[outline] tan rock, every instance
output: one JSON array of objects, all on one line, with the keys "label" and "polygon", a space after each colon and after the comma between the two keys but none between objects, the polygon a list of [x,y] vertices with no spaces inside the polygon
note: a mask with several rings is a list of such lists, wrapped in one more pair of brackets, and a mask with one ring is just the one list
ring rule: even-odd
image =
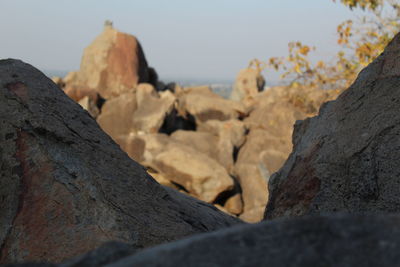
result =
[{"label": "tan rock", "polygon": [[190,147],[197,151],[202,153],[217,161],[219,160],[218,155],[218,137],[212,134],[205,132],[190,131],[178,130],[171,134],[171,138],[175,141]]},{"label": "tan rock", "polygon": [[250,99],[255,97],[260,91],[262,91],[265,84],[265,81],[259,70],[251,68],[247,68],[240,71],[236,79],[232,92],[230,99],[236,101],[240,101],[244,100],[248,98]]},{"label": "tan rock", "polygon": [[98,94],[96,90],[84,86],[74,85],[66,85],[66,87],[64,89],[64,93],[70,97],[72,99],[77,102],[78,102],[83,98],[87,96],[94,101],[97,101],[98,97]]},{"label": "tan rock", "polygon": [[245,111],[243,104],[229,100],[223,98],[213,93],[209,93],[204,89],[199,90],[193,90],[186,93],[178,97],[178,111],[181,116],[185,116],[189,114],[193,116],[199,124],[208,120],[218,120],[223,121],[232,119],[236,119],[240,116],[244,115]]},{"label": "tan rock", "polygon": [[144,140],[131,133],[132,134],[124,135],[119,135],[114,138],[115,142],[120,145],[121,149],[127,153],[129,157],[136,161],[140,163],[144,161],[144,156],[145,144]]},{"label": "tan rock", "polygon": [[137,108],[134,115],[133,120],[134,127],[137,132],[152,133],[157,133],[161,127],[164,121],[165,116],[172,111],[175,101],[175,96],[169,91],[160,92],[160,96],[155,90],[151,84],[139,84],[136,91]]},{"label": "tan rock", "polygon": [[213,158],[217,158],[218,162],[226,168],[230,174],[234,174],[234,160],[233,156],[235,149],[240,147],[244,143],[246,130],[243,122],[238,120],[231,120],[223,121],[213,120],[209,120],[199,125],[198,130],[200,132],[207,132],[212,134],[217,137],[217,142],[215,146],[217,155]]},{"label": "tan rock", "polygon": [[133,119],[134,113],[137,107],[136,96],[134,92],[131,92],[120,95],[120,96],[106,101],[102,108],[101,113],[98,117],[97,121],[103,130],[113,138],[115,139],[121,135],[127,135],[133,131],[134,131],[134,126]]},{"label": "tan rock", "polygon": [[225,210],[232,214],[238,215],[242,213],[243,211],[243,203],[242,199],[241,194],[237,193],[231,197],[225,202],[224,207]]},{"label": "tan rock", "polygon": [[170,180],[182,186],[192,195],[204,201],[212,203],[222,192],[233,189],[233,181],[224,168],[214,160],[203,154],[194,150],[189,147],[173,143],[167,145],[162,152],[155,157],[154,162],[155,169],[164,174]]},{"label": "tan rock", "polygon": [[87,87],[96,90],[102,97],[107,99],[118,96],[124,93],[134,90],[138,83],[149,81],[149,72],[146,60],[140,44],[134,36],[119,32],[111,26],[105,26],[104,30],[84,51],[77,80],[82,87]]},{"label": "tan rock", "polygon": [[[241,163],[235,165],[235,171],[239,182],[242,189],[243,209],[243,214],[244,218],[247,218],[246,221],[251,222],[255,222],[258,220],[262,219],[264,210],[268,200],[267,178],[268,179],[270,174],[263,171],[262,166],[251,163]],[[256,213],[257,210],[260,213]]]},{"label": "tan rock", "polygon": [[148,166],[164,176],[168,180],[181,186],[191,195],[208,202],[213,202],[221,193],[232,189],[234,184],[232,179],[224,168],[215,160],[203,153],[183,144],[178,142],[164,134],[147,134],[136,136],[145,143],[141,164]]}]

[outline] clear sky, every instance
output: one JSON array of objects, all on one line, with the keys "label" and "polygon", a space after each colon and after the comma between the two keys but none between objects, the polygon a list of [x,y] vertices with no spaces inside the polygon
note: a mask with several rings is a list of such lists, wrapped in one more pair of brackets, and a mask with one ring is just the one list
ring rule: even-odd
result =
[{"label": "clear sky", "polygon": [[[149,64],[155,67],[160,77],[167,80],[198,79],[233,80],[240,69],[246,67],[251,58],[267,59],[272,56],[287,55],[287,42],[298,40],[317,47],[316,57],[328,59],[336,52],[336,26],[345,19],[353,18],[355,14],[342,5],[328,0],[141,0],[74,0],[0,0],[0,58],[19,58],[43,70],[52,70],[69,71],[78,69],[83,50],[102,30],[104,21],[108,19],[114,21],[114,27],[121,31],[136,35],[142,44]],[[277,79],[273,74],[266,79]]]}]

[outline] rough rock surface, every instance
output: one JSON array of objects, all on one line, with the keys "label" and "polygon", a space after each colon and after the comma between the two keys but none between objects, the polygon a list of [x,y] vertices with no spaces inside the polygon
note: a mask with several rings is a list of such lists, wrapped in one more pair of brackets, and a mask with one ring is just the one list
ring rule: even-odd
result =
[{"label": "rough rock surface", "polygon": [[[139,42],[134,36],[119,32],[110,25],[106,25],[103,32],[86,48],[83,55],[79,72],[77,72],[77,76],[73,81],[76,85],[93,89],[97,91],[102,97],[107,99],[118,96],[129,91],[133,91],[138,83],[150,81],[150,75],[144,53]],[[67,87],[74,84],[66,84]]]},{"label": "rough rock surface", "polygon": [[242,121],[236,120],[219,121],[217,120],[209,120],[198,126],[198,132],[206,132],[214,135],[217,139],[215,146],[216,153],[215,157],[221,165],[225,167],[230,174],[234,175],[234,157],[236,152],[243,144],[245,140],[246,129],[244,124]]},{"label": "rough rock surface", "polygon": [[245,112],[244,106],[240,103],[223,98],[213,93],[208,89],[204,87],[198,87],[196,88],[191,88],[184,90],[179,94],[178,99],[178,108],[179,114],[185,117],[188,113],[195,118],[197,123],[199,124],[208,120],[218,120],[223,121],[227,120],[236,119],[243,115]]},{"label": "rough rock surface", "polygon": [[229,176],[226,170],[215,160],[209,157],[204,153],[197,151],[193,148],[173,140],[166,135],[162,134],[147,134],[136,138],[143,140],[144,144],[143,160],[142,164],[150,167],[163,175],[167,179],[181,186],[193,196],[207,202],[212,202],[223,192],[233,189],[234,183],[233,179]]},{"label": "rough rock surface", "polygon": [[101,114],[98,116],[97,121],[101,128],[115,140],[120,136],[127,135],[134,131],[134,124],[133,119],[134,113],[137,109],[137,105],[136,94],[133,92],[127,92],[105,102],[101,110]]},{"label": "rough rock surface", "polygon": [[136,90],[137,108],[135,112],[133,117],[133,121],[134,127],[136,132],[151,133],[157,133],[161,127],[167,114],[171,112],[174,106],[175,100],[175,96],[169,91],[160,92],[160,94],[157,93],[154,88],[151,84],[139,84]]},{"label": "rough rock surface", "polygon": [[266,213],[266,218],[273,218],[283,216],[291,216],[332,211],[363,212],[400,212],[400,189],[399,185],[400,169],[400,112],[400,35],[397,35],[379,57],[359,74],[357,79],[352,86],[339,96],[337,100],[326,104],[321,108],[318,116],[301,122],[296,125],[293,140],[295,149],[281,170],[271,178],[269,183],[270,195]]},{"label": "rough rock surface", "polygon": [[191,237],[186,239],[148,249],[109,265],[108,267],[143,266],[155,266],[172,267],[184,265],[189,266],[287,266],[299,267],[320,266],[340,266],[344,267],[363,266],[399,266],[400,262],[400,234],[399,215],[379,216],[335,215],[315,216],[265,222],[253,225],[240,226]]},{"label": "rough rock surface", "polygon": [[62,267],[78,267],[82,266],[89,267],[94,267],[103,266],[107,264],[115,262],[122,258],[128,257],[136,252],[134,248],[126,243],[111,241],[102,245],[98,248],[87,253],[67,261],[62,264]]},{"label": "rough rock surface", "polygon": [[129,158],[98,126],[93,118],[76,103],[65,95],[53,82],[40,72],[29,65],[17,60],[0,60],[0,67],[0,252],[0,263],[28,261],[44,261],[57,262],[87,252],[110,240],[126,242],[136,248],[142,248],[178,239],[189,235],[218,229],[238,223],[236,219],[221,213],[209,205],[161,186],[145,172],[144,168]]}]

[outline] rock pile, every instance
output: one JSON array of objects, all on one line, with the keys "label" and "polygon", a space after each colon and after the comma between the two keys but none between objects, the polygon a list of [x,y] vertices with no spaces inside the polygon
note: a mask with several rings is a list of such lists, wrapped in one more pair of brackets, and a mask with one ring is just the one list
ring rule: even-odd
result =
[{"label": "rock pile", "polygon": [[[0,61],[0,205],[0,263],[16,262],[25,260],[61,262],[68,257],[75,257],[60,264],[42,263],[34,266],[176,266],[180,265],[197,266],[400,266],[400,230],[399,222],[400,132],[400,35],[397,35],[381,56],[361,72],[355,83],[336,100],[322,106],[318,116],[298,122],[293,138],[295,146],[284,166],[269,179],[270,196],[265,215],[269,220],[256,224],[238,225],[238,220],[220,212],[214,207],[156,183],[141,166],[130,160],[81,107],[68,98],[50,81],[29,65],[13,60]],[[193,121],[197,131],[174,131],[171,135],[147,132],[133,123],[132,129],[121,135],[132,157],[146,163],[148,171],[170,186],[190,193],[209,202],[218,203],[223,196],[226,200],[224,208],[236,206],[237,193],[230,192],[229,196],[208,189],[228,190],[240,186],[243,199],[243,217],[250,202],[253,211],[259,203],[246,201],[244,178],[237,174],[240,165],[249,168],[257,163],[261,177],[277,166],[266,160],[274,155],[266,144],[287,145],[279,139],[287,134],[284,130],[280,136],[276,125],[314,113],[322,98],[332,97],[331,92],[304,91],[300,94],[276,89],[261,94],[247,117],[203,120],[187,111],[183,114],[175,101],[171,115]],[[237,146],[242,144],[233,165],[218,153],[219,146]],[[210,230],[217,230],[149,248],[144,248]],[[273,118],[259,110],[278,110],[281,115]],[[187,89],[183,93],[207,94],[207,89]],[[237,175],[239,184],[229,182],[228,174]],[[276,106],[270,100],[275,95],[284,102]],[[133,114],[139,109],[136,100],[141,98],[135,92]],[[212,164],[214,170],[209,173],[201,163]],[[256,157],[248,153],[250,144],[256,148]],[[96,248],[83,256],[77,254]],[[177,100],[182,95],[175,91],[174,95]],[[215,180],[214,173],[223,178]],[[196,153],[203,158],[191,157]],[[183,166],[188,162],[194,167]],[[193,168],[200,171],[191,174]]]},{"label": "rock pile", "polygon": [[[291,151],[292,128],[296,120],[315,115],[322,102],[333,99],[338,95],[338,91],[329,91],[275,87],[263,92],[259,92],[265,84],[259,69],[249,68],[241,71],[237,79],[234,92],[244,96],[235,101],[226,99],[216,94],[207,86],[182,88],[178,85],[161,92],[152,83],[144,83],[146,70],[147,66],[141,49],[133,36],[120,33],[107,25],[104,31],[85,51],[80,71],[56,82],[65,86],[64,91],[75,100],[85,96],[78,102],[95,117],[101,128],[113,138],[130,157],[145,166],[150,174],[159,182],[207,202],[212,203],[222,210],[249,222],[257,222],[262,219],[268,198],[267,184],[270,175],[280,168]],[[111,56],[118,47],[138,49],[136,54],[128,54],[127,58],[121,59]],[[143,62],[143,69],[135,67],[133,72],[122,67],[126,64],[140,66],[131,62]],[[94,57],[98,52],[105,57]],[[69,88],[74,88],[73,95]]]}]

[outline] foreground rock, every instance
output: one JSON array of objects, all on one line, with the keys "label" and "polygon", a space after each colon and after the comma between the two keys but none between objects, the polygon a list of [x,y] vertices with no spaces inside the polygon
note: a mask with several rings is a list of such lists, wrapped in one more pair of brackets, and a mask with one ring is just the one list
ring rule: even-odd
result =
[{"label": "foreground rock", "polygon": [[253,225],[241,226],[197,236],[145,250],[108,266],[113,267],[138,266],[181,266],[184,262],[184,266],[294,266],[298,267],[323,266],[398,266],[400,262],[400,236],[399,215],[387,216],[363,216],[334,214],[336,215],[298,218],[287,220],[277,220]]},{"label": "foreground rock", "polygon": [[294,137],[294,150],[281,170],[269,182],[270,196],[266,212],[266,218],[274,218],[282,216],[292,216],[331,211],[364,212],[400,212],[400,189],[399,185],[400,169],[400,89],[400,35],[397,35],[378,58],[360,73],[355,83],[336,100],[325,105],[321,108],[319,116],[298,123],[295,128]]},{"label": "foreground rock", "polygon": [[160,185],[146,173],[143,167],[130,159],[98,126],[92,117],[57,88],[55,84],[32,66],[16,60],[1,60],[0,65],[0,178],[0,263],[28,261],[42,261],[59,262],[93,249],[110,240],[125,242],[136,248],[142,248],[178,239],[191,234],[215,230],[238,223],[236,219],[221,213],[213,207]]}]

